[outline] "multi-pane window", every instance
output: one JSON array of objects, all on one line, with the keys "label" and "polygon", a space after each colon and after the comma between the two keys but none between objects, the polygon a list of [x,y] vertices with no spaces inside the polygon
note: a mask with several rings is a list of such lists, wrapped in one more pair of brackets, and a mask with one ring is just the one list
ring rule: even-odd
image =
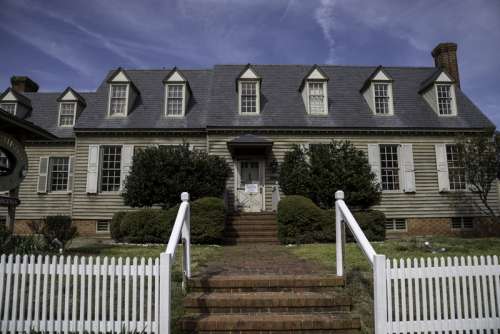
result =
[{"label": "multi-pane window", "polygon": [[451,228],[454,229],[469,230],[473,229],[473,218],[471,217],[453,217],[451,223]]},{"label": "multi-pane window", "polygon": [[0,176],[3,175],[7,175],[10,171],[11,169],[11,165],[10,160],[6,153],[1,149],[0,150]]},{"label": "multi-pane window", "polygon": [[1,103],[0,106],[0,108],[9,113],[13,115],[15,115],[16,111],[16,103]]},{"label": "multi-pane window", "polygon": [[167,85],[167,116],[183,116],[183,91],[184,85]]},{"label": "multi-pane window", "polygon": [[443,84],[435,86],[437,87],[437,94],[439,113],[441,115],[450,115],[453,113],[452,108],[452,106],[451,85],[441,85]]},{"label": "multi-pane window", "polygon": [[104,146],[101,146],[100,155],[100,191],[103,192],[108,192],[119,191],[120,187],[121,177],[121,155],[122,147],[114,145],[108,145]]},{"label": "multi-pane window", "polygon": [[407,224],[406,219],[402,218],[394,218],[390,219],[387,219],[385,222],[385,229],[388,231],[406,231],[407,229]]},{"label": "multi-pane window", "polygon": [[127,102],[127,98],[128,84],[114,84],[111,85],[110,108],[110,115],[126,115]]},{"label": "multi-pane window", "polygon": [[375,83],[374,86],[375,111],[378,114],[388,114],[390,113],[389,104],[389,85],[385,83]]},{"label": "multi-pane window", "polygon": [[257,81],[242,81],[241,84],[241,114],[257,113]]},{"label": "multi-pane window", "polygon": [[453,190],[466,190],[465,169],[459,158],[459,149],[457,145],[451,144],[446,146],[446,150],[448,169],[450,189]]},{"label": "multi-pane window", "polygon": [[400,190],[399,179],[399,174],[398,151],[398,145],[380,145],[380,152],[381,174],[381,182],[382,190]]},{"label": "multi-pane window", "polygon": [[324,101],[324,86],[323,88],[324,83],[320,82],[309,82],[308,86],[309,92],[309,110],[311,114],[325,114],[324,106],[325,108]]},{"label": "multi-pane window", "polygon": [[103,233],[108,233],[110,230],[110,222],[108,221],[97,221],[96,224],[96,232]]},{"label": "multi-pane window", "polygon": [[59,126],[69,126],[69,127],[73,126],[75,121],[76,107],[76,103],[72,102],[70,103],[64,102],[60,104]]},{"label": "multi-pane window", "polygon": [[69,164],[69,157],[50,157],[49,162],[49,191],[68,191]]}]

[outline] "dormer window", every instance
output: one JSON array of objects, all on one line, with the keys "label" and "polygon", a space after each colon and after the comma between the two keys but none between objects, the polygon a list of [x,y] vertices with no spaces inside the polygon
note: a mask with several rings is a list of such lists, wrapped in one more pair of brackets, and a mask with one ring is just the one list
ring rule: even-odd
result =
[{"label": "dormer window", "polygon": [[76,115],[77,103],[75,102],[61,102],[60,104],[59,121],[59,126],[62,127],[73,127],[75,123]]},{"label": "dormer window", "polygon": [[166,112],[167,116],[183,116],[184,114],[184,85],[180,84],[166,84],[167,92],[167,108]]},{"label": "dormer window", "polygon": [[16,115],[17,103],[0,103],[0,108],[9,113],[13,115]]},{"label": "dormer window", "polygon": [[387,83],[376,83],[374,84],[374,88],[375,110],[376,114],[388,114],[390,113],[389,104],[389,84]]},{"label": "dormer window", "polygon": [[243,70],[237,78],[238,105],[239,115],[260,115],[260,93],[261,79],[253,67],[249,63]]},{"label": "dormer window", "polygon": [[128,94],[128,84],[112,84],[110,87],[110,103],[109,112],[110,116],[127,116]]},{"label": "dormer window", "polygon": [[258,98],[257,94],[258,86],[258,81],[245,81],[240,83],[240,112],[243,114],[254,114],[258,113],[257,106],[257,102]]},{"label": "dormer window", "polygon": [[308,90],[309,98],[308,96],[309,104],[309,110],[311,114],[325,114],[325,102],[324,104],[325,99],[324,84],[323,82],[308,82]]},{"label": "dormer window", "polygon": [[309,71],[304,78],[299,89],[301,93],[307,114],[314,115],[328,115],[328,107],[327,84],[328,78],[324,72],[315,64]]},{"label": "dormer window", "polygon": [[374,115],[385,116],[389,116],[394,115],[393,92],[392,93],[393,80],[385,71],[382,66],[378,66],[365,82],[360,91],[363,95],[364,98]]},{"label": "dormer window", "polygon": [[449,115],[453,114],[452,105],[451,85],[447,84],[438,84],[437,86],[436,84],[437,95],[437,99],[439,114],[442,115]]},{"label": "dormer window", "polygon": [[165,105],[164,105],[166,117],[184,117],[186,113],[187,108],[191,93],[190,87],[188,81],[181,71],[174,67],[167,75],[162,82],[165,84]]},{"label": "dormer window", "polygon": [[436,114],[443,117],[450,116],[457,116],[457,107],[455,93],[455,81],[445,72],[442,69],[438,69],[427,79],[422,83],[419,92]]}]

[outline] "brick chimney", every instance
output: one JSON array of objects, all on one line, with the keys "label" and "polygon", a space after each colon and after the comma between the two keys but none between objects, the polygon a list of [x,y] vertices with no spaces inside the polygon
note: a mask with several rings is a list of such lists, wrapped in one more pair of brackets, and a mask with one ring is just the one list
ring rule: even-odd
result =
[{"label": "brick chimney", "polygon": [[433,49],[432,53],[436,67],[444,69],[447,73],[451,75],[456,82],[456,83],[460,88],[460,83],[458,66],[457,55],[457,44],[450,42],[446,42],[444,43],[440,43]]},{"label": "brick chimney", "polygon": [[20,93],[27,92],[37,92],[39,88],[38,84],[26,76],[12,76],[11,79],[11,85],[14,90]]}]

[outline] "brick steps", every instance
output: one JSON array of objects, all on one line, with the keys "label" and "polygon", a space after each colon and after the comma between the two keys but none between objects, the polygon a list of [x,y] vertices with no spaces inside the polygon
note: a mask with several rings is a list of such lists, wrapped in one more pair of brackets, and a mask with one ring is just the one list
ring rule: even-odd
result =
[{"label": "brick steps", "polygon": [[184,299],[184,307],[188,313],[226,313],[230,314],[239,313],[270,313],[275,312],[298,313],[325,312],[345,312],[350,311],[351,299],[347,296],[334,293],[302,292],[262,292],[228,293],[218,292],[206,293],[200,292],[191,294]]},{"label": "brick steps", "polygon": [[216,275],[208,277],[202,277],[194,278],[189,281],[189,287],[191,291],[216,292],[247,292],[251,291],[255,292],[262,291],[315,291],[332,290],[339,287],[342,287],[346,284],[344,278],[333,275],[273,275],[269,274],[261,275],[255,274],[253,275]]},{"label": "brick steps", "polygon": [[263,213],[240,213],[234,214],[228,217],[228,221],[225,230],[225,242],[229,245],[258,243],[271,244],[278,244],[277,231],[276,214],[265,212]]},{"label": "brick steps", "polygon": [[207,333],[211,332],[222,333],[309,333],[359,333],[360,323],[359,319],[348,314],[264,314],[206,314],[187,316],[183,319],[182,328],[185,332],[192,333]]}]

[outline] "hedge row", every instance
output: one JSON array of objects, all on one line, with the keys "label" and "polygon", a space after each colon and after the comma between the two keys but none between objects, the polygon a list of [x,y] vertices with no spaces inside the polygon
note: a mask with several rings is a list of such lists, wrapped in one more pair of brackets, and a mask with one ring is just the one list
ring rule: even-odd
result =
[{"label": "hedge row", "polygon": [[[311,200],[304,196],[288,196],[281,200],[278,207],[278,236],[281,242],[285,244],[295,244],[321,242],[335,242],[335,210],[324,210],[315,205]],[[370,241],[381,241],[385,239],[385,216],[382,212],[375,210],[355,212],[353,214],[364,233]],[[354,240],[347,230],[347,241]]]},{"label": "hedge row", "polygon": [[[149,208],[133,211],[123,212],[119,212],[114,215],[111,224],[111,237],[116,241],[134,243],[167,243],[178,212],[179,206],[178,205],[166,210]],[[191,202],[191,242],[198,244],[215,244],[222,241],[225,222],[225,212],[223,200],[218,198],[210,197],[205,197],[198,200]]]}]

